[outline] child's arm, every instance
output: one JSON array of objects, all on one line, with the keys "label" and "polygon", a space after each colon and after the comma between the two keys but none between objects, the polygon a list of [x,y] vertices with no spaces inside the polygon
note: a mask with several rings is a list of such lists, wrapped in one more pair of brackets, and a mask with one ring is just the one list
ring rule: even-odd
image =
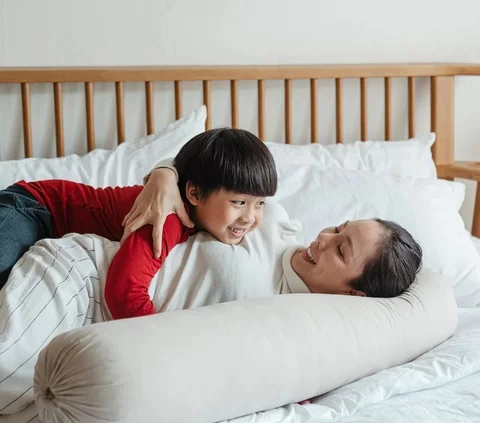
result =
[{"label": "child's arm", "polygon": [[152,226],[145,226],[132,234],[122,245],[112,261],[108,271],[105,289],[105,301],[114,319],[144,316],[156,313],[149,295],[148,290],[153,277],[161,267],[170,250],[176,245],[187,240],[191,229],[184,227],[176,215],[167,216],[163,229],[162,250],[159,258],[152,258]]}]

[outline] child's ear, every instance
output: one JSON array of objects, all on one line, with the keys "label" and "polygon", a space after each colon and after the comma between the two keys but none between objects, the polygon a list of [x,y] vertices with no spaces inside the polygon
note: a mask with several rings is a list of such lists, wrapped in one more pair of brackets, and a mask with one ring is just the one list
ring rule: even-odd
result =
[{"label": "child's ear", "polygon": [[187,181],[186,188],[186,197],[189,202],[190,203],[194,206],[197,206],[200,202],[199,192],[198,188],[189,181]]}]

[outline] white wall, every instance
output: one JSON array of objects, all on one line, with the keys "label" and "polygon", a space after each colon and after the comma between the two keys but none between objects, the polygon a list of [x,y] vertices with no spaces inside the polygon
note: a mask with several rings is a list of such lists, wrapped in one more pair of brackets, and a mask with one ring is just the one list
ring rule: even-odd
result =
[{"label": "white wall", "polygon": [[[57,66],[267,64],[402,62],[426,62],[449,61],[480,63],[480,2],[476,0],[459,0],[455,3],[445,0],[405,0],[396,2],[381,0],[289,0],[136,0],[78,0],[0,0],[0,66]],[[461,77],[456,81],[456,159],[461,160],[480,160],[480,122],[477,101],[480,91],[480,78]],[[20,104],[17,87],[2,86],[0,92],[0,159],[14,158],[21,154]],[[52,96],[50,87],[33,86],[32,106],[35,144],[36,155],[53,154]],[[83,95],[80,85],[71,84],[64,88],[65,94],[67,152],[83,152],[85,133]],[[111,86],[99,84],[96,88],[96,132],[99,146],[110,147],[115,136],[113,91]],[[127,96],[127,112],[137,118],[127,126],[127,138],[135,138],[144,131],[144,102],[141,84],[130,84]],[[328,82],[320,84],[319,98],[322,102],[319,111],[320,133],[323,140],[333,140],[333,87]],[[346,111],[345,136],[351,139],[358,138],[358,80],[346,83]],[[295,84],[295,138],[308,137],[308,104],[301,99],[308,96],[308,86],[300,82]],[[270,139],[282,139],[281,119],[283,99],[279,84],[270,83],[271,94],[266,98],[271,119],[278,124],[266,128]],[[406,137],[406,82],[398,79],[394,86],[394,112],[398,119],[394,131],[395,138]],[[166,84],[156,84],[157,128],[173,118],[171,87]],[[428,81],[419,80],[417,90],[419,102],[417,132],[428,131]],[[221,82],[215,85],[213,103],[225,105],[213,117],[213,124],[228,124],[229,106],[227,85]],[[251,110],[240,117],[240,125],[255,130],[255,84],[242,83],[241,103],[252,102]],[[198,84],[185,84],[185,111],[202,101]],[[381,139],[383,135],[383,112],[370,113],[370,138]],[[463,212],[468,225],[470,218],[473,185],[469,183],[469,196]],[[381,82],[373,80],[369,83],[369,102],[381,88]]]}]

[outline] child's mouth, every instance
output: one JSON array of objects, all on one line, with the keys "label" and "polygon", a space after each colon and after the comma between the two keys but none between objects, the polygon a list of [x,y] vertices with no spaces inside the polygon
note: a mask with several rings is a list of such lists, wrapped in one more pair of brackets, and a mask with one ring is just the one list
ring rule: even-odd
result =
[{"label": "child's mouth", "polygon": [[248,230],[244,228],[240,228],[228,227],[229,230],[232,235],[239,238],[243,236],[247,231]]}]

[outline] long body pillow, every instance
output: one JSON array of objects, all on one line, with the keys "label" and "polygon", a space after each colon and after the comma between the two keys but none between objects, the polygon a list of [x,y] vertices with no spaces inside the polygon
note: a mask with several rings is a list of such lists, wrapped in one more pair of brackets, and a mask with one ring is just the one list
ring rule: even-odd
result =
[{"label": "long body pillow", "polygon": [[34,386],[40,420],[50,423],[151,422],[213,422],[310,398],[375,372],[413,359],[451,336],[456,326],[456,306],[450,284],[435,272],[423,268],[416,281],[404,295],[391,299],[378,299],[333,295],[293,294],[253,300],[246,300],[132,319],[97,324],[59,335],[42,351],[36,366]]}]

